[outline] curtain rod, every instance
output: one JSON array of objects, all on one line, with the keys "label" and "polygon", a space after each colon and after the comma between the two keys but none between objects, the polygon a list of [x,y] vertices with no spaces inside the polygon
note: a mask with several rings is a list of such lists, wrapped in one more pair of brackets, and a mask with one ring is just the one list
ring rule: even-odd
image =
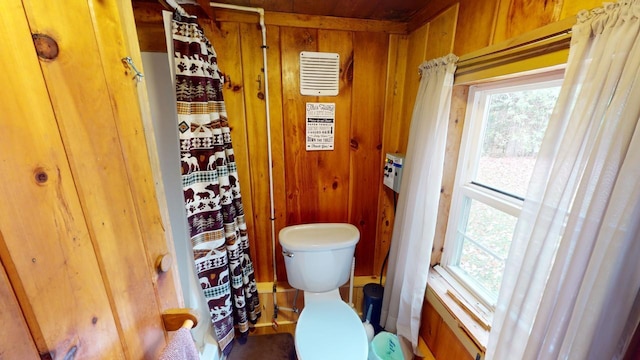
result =
[{"label": "curtain rod", "polygon": [[546,35],[529,41],[525,41],[514,45],[502,47],[498,49],[492,51],[488,51],[481,54],[469,56],[461,56],[460,60],[457,64],[464,64],[468,62],[472,62],[475,60],[486,57],[489,57],[503,53],[530,45],[549,40],[562,39],[571,34],[572,30],[571,29],[567,29],[560,32],[555,33]]},{"label": "curtain rod", "polygon": [[179,12],[180,15],[187,15],[187,12],[178,4],[176,0],[158,0],[163,6],[172,8],[173,9]]},{"label": "curtain rod", "polygon": [[221,3],[211,2],[208,4],[212,7],[215,7],[227,9],[234,10],[249,12],[255,12],[263,16],[264,16],[264,10],[263,8],[251,7],[235,5]]}]

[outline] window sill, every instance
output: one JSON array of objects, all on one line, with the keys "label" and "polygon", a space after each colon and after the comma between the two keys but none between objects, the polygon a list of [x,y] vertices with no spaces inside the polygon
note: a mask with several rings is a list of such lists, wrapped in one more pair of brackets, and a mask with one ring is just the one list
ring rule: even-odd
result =
[{"label": "window sill", "polygon": [[[490,330],[490,319],[484,314],[470,306],[468,302],[453,285],[433,268],[429,272],[426,297],[428,301],[433,305],[443,318],[446,323],[454,330],[458,328],[467,336],[471,344],[467,344],[461,339],[465,347],[474,346],[480,353],[485,354]],[[445,311],[449,314],[450,320],[445,319],[445,314],[439,312]]]}]

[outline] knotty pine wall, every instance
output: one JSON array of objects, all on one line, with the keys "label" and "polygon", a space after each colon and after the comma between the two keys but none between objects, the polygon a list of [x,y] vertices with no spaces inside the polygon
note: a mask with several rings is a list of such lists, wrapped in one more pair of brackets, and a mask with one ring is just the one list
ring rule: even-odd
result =
[{"label": "knotty pine wall", "polygon": [[[0,351],[5,357],[27,359],[74,353],[79,357],[153,358],[166,339],[159,317],[161,310],[178,304],[171,272],[159,276],[154,269],[154,260],[167,251],[163,226],[155,196],[132,75],[122,64],[120,58],[128,54],[141,64],[130,6],[126,1],[105,3],[100,1],[30,2],[7,0],[0,2],[0,37],[10,50],[0,54],[2,69],[12,69],[0,75],[3,140],[0,144],[2,178],[0,216],[0,318],[6,325],[0,332]],[[268,14],[269,62],[275,155],[277,229],[296,221],[335,220],[354,222],[363,229],[363,242],[359,247],[358,274],[376,274],[388,247],[393,218],[391,193],[380,186],[379,173],[383,152],[402,151],[406,146],[409,118],[417,81],[416,64],[427,58],[447,53],[447,38],[452,36],[454,53],[462,55],[577,13],[579,9],[600,6],[600,0],[486,0],[433,0],[407,24]],[[239,156],[245,157],[243,188],[248,209],[258,276],[261,281],[271,281],[264,128],[257,79],[260,69],[256,19],[246,15],[225,13],[218,23],[206,26],[219,51],[235,55],[221,57],[221,66],[232,77],[226,104],[235,115],[233,136]],[[349,135],[339,134],[335,158],[329,154],[300,154],[300,104],[307,100],[294,93],[293,52],[309,48],[340,52],[343,56],[342,94],[334,99],[340,108],[336,125]],[[156,13],[136,10],[137,29],[142,50],[157,49],[164,41],[164,33],[151,18]],[[464,116],[464,103],[453,103],[446,166],[455,169],[456,145]],[[58,60],[39,60],[33,48],[32,32],[50,35],[61,45]],[[455,335],[425,326],[422,331],[434,331],[429,338],[441,344],[457,341]],[[443,200],[449,193],[453,174],[448,171],[443,184]],[[318,175],[311,168],[331,169]],[[309,162],[308,168],[291,161]],[[422,318],[435,319],[428,312]]]},{"label": "knotty pine wall", "polygon": [[[340,221],[352,223],[360,228],[362,238],[356,249],[356,275],[377,275],[390,243],[394,217],[394,193],[381,185],[380,171],[385,152],[406,152],[410,121],[419,81],[417,68],[422,61],[452,53],[462,55],[505,40],[575,13],[582,4],[576,0],[541,2],[522,0],[452,1],[432,1],[407,24],[400,23],[273,13],[266,13],[273,150],[274,194],[276,233],[284,226],[308,222]],[[216,23],[211,22],[202,14],[200,21],[219,54],[220,67],[232,81],[225,87],[225,97],[233,129],[232,135],[237,156],[254,261],[259,281],[272,281],[273,265],[270,229],[266,132],[259,28],[256,15],[216,9]],[[319,51],[336,52],[341,55],[340,95],[336,97],[319,97],[301,96],[298,89],[298,57],[300,51]],[[336,150],[325,152],[305,152],[305,102],[336,102]],[[433,262],[437,261],[441,252],[456,165],[464,111],[454,108],[448,137],[447,158]],[[160,13],[163,7],[153,3],[134,3],[134,11],[142,51],[166,51]],[[282,280],[286,279],[280,248],[276,241],[277,276]],[[465,88],[455,90],[464,97]]]},{"label": "knotty pine wall", "polygon": [[[387,105],[392,99],[387,97],[390,74],[395,74],[398,60],[394,49],[403,41],[404,24],[379,21],[276,15],[267,13],[268,68],[272,142],[273,146],[273,170],[276,234],[283,226],[313,222],[349,222],[360,228],[361,239],[356,249],[356,276],[377,274],[386,252],[378,235],[378,205],[382,191],[383,141]],[[220,67],[230,81],[225,85],[225,99],[232,128],[232,138],[239,168],[241,187],[246,211],[252,255],[259,282],[273,281],[273,267],[269,210],[268,165],[264,85],[260,29],[256,24],[258,17],[226,11],[217,11],[217,23],[201,17],[200,22],[216,50]],[[331,97],[301,96],[299,89],[299,54],[302,50],[340,53],[340,95]],[[335,141],[334,150],[307,152],[305,148],[305,102],[336,102]],[[139,37],[142,51],[165,51],[160,18],[161,8],[152,3],[134,4]],[[276,244],[276,260],[279,280],[287,280],[280,245]]]}]

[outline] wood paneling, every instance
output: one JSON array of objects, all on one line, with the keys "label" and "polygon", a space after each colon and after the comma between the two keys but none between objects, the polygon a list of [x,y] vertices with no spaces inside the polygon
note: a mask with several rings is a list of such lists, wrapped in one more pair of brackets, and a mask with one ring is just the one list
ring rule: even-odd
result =
[{"label": "wood paneling", "polygon": [[[287,225],[312,222],[352,222],[361,228],[363,241],[359,247],[363,263],[358,262],[358,274],[371,275],[376,248],[377,204],[377,185],[380,179],[382,134],[389,36],[385,31],[367,32],[366,22],[340,18],[339,25],[347,30],[332,30],[338,22],[328,21],[328,29],[302,28],[301,24],[314,24],[315,19],[324,21],[328,19],[280,16],[277,21],[268,13],[269,22],[286,23],[292,26],[268,26],[268,43],[271,126],[275,215],[275,233]],[[252,212],[252,224],[248,221],[252,255],[258,281],[273,280],[273,268],[268,180],[268,165],[266,129],[266,114],[260,86],[264,87],[260,34],[255,15],[216,14],[217,23],[213,24],[205,20],[200,20],[218,53],[221,68],[231,79],[231,84],[225,86],[225,97],[228,113],[233,126],[232,133],[247,212]],[[340,53],[340,91],[338,96],[301,96],[299,88],[299,54],[302,50]],[[336,104],[335,140],[333,151],[306,151],[306,102],[330,102]],[[141,46],[152,44],[150,50],[156,50],[162,46],[157,40],[148,40],[148,30],[157,28],[161,17],[145,4],[136,10],[138,28],[141,32]],[[278,279],[286,279],[280,245],[276,240],[275,258]],[[361,182],[376,183],[375,187],[358,186]],[[359,91],[354,90],[354,78],[359,82]],[[357,52],[354,46],[355,38],[360,42]],[[355,188],[352,177],[356,176]]]},{"label": "wood paneling", "polygon": [[[10,336],[19,336],[17,343],[2,335],[0,353],[13,358],[33,358],[36,350],[44,356],[95,358],[153,358],[166,342],[159,311],[177,302],[171,274],[158,275],[152,267],[156,257],[166,251],[164,228],[155,197],[136,95],[136,85],[121,59],[129,54],[140,67],[135,38],[129,26],[131,8],[127,2],[82,1],[48,2],[6,0],[0,3],[0,39],[7,49],[0,57],[0,82],[3,140],[0,144],[0,195],[0,298],[3,320],[16,325]],[[454,38],[453,51],[460,56],[576,13],[578,9],[600,7],[600,1],[548,1],[546,7],[529,0],[432,0],[408,23],[267,12],[273,153],[273,165],[266,160],[264,101],[258,95],[257,75],[262,75],[256,15],[216,9],[217,22],[202,23],[220,54],[221,69],[232,78],[225,90],[238,162],[258,281],[271,281],[273,262],[265,174],[273,166],[276,232],[285,225],[316,221],[350,221],[359,227],[363,236],[357,250],[357,274],[370,275],[377,272],[390,241],[393,195],[379,184],[383,152],[405,152],[418,78],[416,68],[422,61],[445,54]],[[300,95],[298,87],[298,57],[301,50],[337,52],[341,54],[341,95],[319,98]],[[305,152],[305,103],[309,101],[336,102],[336,149],[332,152]],[[136,7],[140,45],[146,50],[165,51],[160,8],[155,2]],[[444,193],[441,200],[438,233],[443,234],[447,204],[460,134],[461,103],[454,101],[447,144]],[[430,316],[428,304],[423,327],[438,337],[432,348],[437,358],[459,358],[447,325]],[[387,10],[385,17],[407,16],[409,9],[397,4],[380,6],[377,0],[330,9],[347,16],[352,10],[370,14]],[[44,33],[57,41],[60,52],[55,60],[38,60],[30,33]],[[289,0],[273,2],[279,11],[297,11]],[[276,245],[279,278],[285,278],[282,258]],[[322,15],[330,5],[306,2]],[[456,96],[461,98],[466,89],[456,88]]]},{"label": "wood paneling", "polygon": [[284,260],[282,256],[282,249],[277,239],[277,235],[281,229],[287,225],[286,218],[286,204],[287,198],[286,194],[285,181],[286,166],[285,159],[284,126],[282,80],[281,54],[279,50],[280,40],[280,28],[273,26],[267,26],[267,43],[273,45],[273,50],[268,50],[269,80],[269,96],[272,144],[272,168],[274,199],[275,229],[274,229],[276,248],[275,252],[276,258],[274,259],[271,255],[267,264],[259,264],[263,268],[268,265],[270,271],[264,271],[264,274],[259,274],[261,281],[268,281],[274,279],[273,274],[273,263],[275,260],[277,269],[276,272],[279,278],[285,279],[285,273]]},{"label": "wood paneling", "polygon": [[[245,208],[253,215],[252,222],[248,225],[253,225],[254,231],[250,238],[251,254],[261,265],[260,270],[264,269],[263,263],[269,266],[272,251],[271,234],[269,180],[268,143],[266,134],[267,130],[264,91],[265,79],[263,70],[262,37],[260,29],[256,24],[240,24],[241,45],[240,52],[242,58],[243,84],[246,118],[245,128],[235,128],[235,138],[244,136],[248,149],[248,158],[237,160],[244,162],[250,172],[250,177],[244,178],[244,184],[251,186],[251,191],[246,195],[250,201],[245,202]],[[234,52],[225,51],[221,53],[223,57]],[[263,280],[261,273],[258,279]]]},{"label": "wood paneling", "polygon": [[320,213],[318,186],[316,173],[318,164],[319,151],[307,152],[305,145],[305,133],[306,129],[305,120],[306,102],[317,102],[317,97],[304,96],[300,95],[299,86],[299,52],[304,51],[317,51],[317,30],[300,28],[281,28],[281,45],[283,96],[285,160],[286,165],[285,184],[287,195],[287,224],[292,225],[308,222],[321,221],[326,214]]},{"label": "wood paneling", "polygon": [[461,0],[459,7],[459,13],[457,23],[454,48],[455,55],[462,55],[492,44],[492,38],[494,31],[494,24],[495,14],[499,0],[488,0],[484,1],[468,0]]},{"label": "wood paneling", "polygon": [[458,16],[459,4],[455,4],[433,19],[429,24],[427,39],[427,48],[425,54],[425,60],[429,60],[441,57],[451,53],[453,51],[454,41]]},{"label": "wood paneling", "polygon": [[[38,353],[34,342],[21,309],[5,270],[0,261],[0,309],[0,321],[3,325],[0,329],[0,357],[4,359],[34,359],[38,358]],[[0,242],[2,242],[2,234],[0,234]]]},{"label": "wood paneling", "polygon": [[[276,208],[276,234],[283,226],[311,222],[351,222],[359,226],[362,232],[361,257],[368,260],[358,261],[358,273],[371,275],[375,250],[377,195],[373,187],[353,187],[352,177],[356,176],[359,182],[378,183],[381,165],[380,156],[386,74],[386,66],[389,36],[381,32],[376,33],[269,26],[269,61],[273,155],[274,201]],[[255,24],[220,22],[217,29],[210,29],[212,42],[219,53],[221,67],[231,66],[230,71],[222,70],[232,77],[237,94],[225,97],[231,121],[245,121],[246,125],[233,126],[234,149],[246,149],[246,169],[239,169],[242,178],[250,179],[251,204],[254,213],[252,252],[259,282],[273,279],[273,269],[269,211],[267,143],[265,131],[265,115],[264,102],[258,96],[258,75],[262,80],[259,32]],[[340,94],[333,97],[301,96],[299,89],[299,55],[301,51],[339,52],[341,60]],[[305,116],[307,102],[331,102],[336,104],[335,142],[333,151],[306,151]],[[276,241],[276,261],[279,279],[286,279],[280,247]],[[354,78],[359,80],[360,92],[355,92]],[[239,54],[236,60],[229,59],[225,54]],[[358,39],[361,47],[354,49],[354,39]],[[236,144],[239,135],[247,144]],[[357,141],[359,150],[350,148]],[[229,30],[239,28],[238,34]],[[243,199],[248,195],[243,189]]]},{"label": "wood paneling", "polygon": [[[3,239],[0,249],[0,255],[25,315],[39,352],[65,355],[71,352],[86,358],[104,356],[116,359],[124,356],[102,271],[94,249],[76,187],[49,97],[53,92],[47,93],[47,85],[54,88],[54,84],[45,84],[31,38],[31,32],[44,32],[56,38],[65,57],[72,47],[67,44],[64,29],[37,26],[32,8],[26,10],[33,20],[31,31],[21,3],[15,0],[3,2],[0,14],[3,30],[0,34],[0,41],[13,50],[0,55],[0,66],[13,70],[0,73],[1,89],[0,111],[4,114],[2,124],[4,138],[0,145],[0,169],[3,176],[0,188],[3,200],[0,204],[0,229]],[[88,13],[71,7],[65,8],[69,16],[87,17]]]},{"label": "wood paneling", "polygon": [[354,33],[353,94],[357,96],[352,105],[351,126],[351,154],[350,159],[351,167],[349,204],[349,222],[359,227],[361,237],[356,249],[356,275],[370,275],[374,272],[373,265],[376,243],[378,192],[378,186],[382,179],[382,167],[383,161],[381,153],[386,83],[386,74],[388,55],[388,37],[381,33]]},{"label": "wood paneling", "polygon": [[458,360],[469,359],[473,359],[465,347],[459,341],[456,336],[431,304],[425,301],[422,311],[422,320],[420,328],[420,334],[433,354],[436,360],[447,360],[454,359]]},{"label": "wood paneling", "polygon": [[[0,55],[0,65],[13,71],[2,72],[0,110],[4,115],[1,122],[5,138],[0,145],[0,167],[2,171],[0,215],[0,259],[10,282],[2,289],[14,293],[20,308],[3,292],[3,315],[16,318],[15,331],[20,332],[20,318],[24,315],[31,335],[19,341],[25,354],[14,358],[29,358],[34,344],[41,356],[47,358],[68,358],[155,359],[165,344],[165,334],[160,317],[162,308],[178,304],[172,273],[158,274],[154,268],[156,257],[169,252],[157,201],[138,103],[136,83],[121,58],[128,55],[139,61],[138,41],[131,41],[130,29],[123,22],[132,19],[131,9],[119,3],[69,1],[62,4],[11,0],[0,5],[1,41],[13,50]],[[31,33],[50,37],[57,45],[57,53],[38,59]],[[6,350],[4,335],[0,357],[15,353],[16,348]]]},{"label": "wood paneling", "polygon": [[[389,48],[388,52],[384,126],[383,130],[382,155],[389,153],[398,153],[405,142],[398,134],[404,122],[401,116],[403,103],[406,72],[406,61],[408,49],[408,36],[391,35],[389,41]],[[390,247],[395,215],[395,209],[396,195],[392,190],[380,183],[378,194],[378,219],[376,245],[374,259],[374,273],[379,275],[379,271],[383,271],[383,264]]]},{"label": "wood paneling", "polygon": [[[133,186],[142,187],[141,191],[134,190],[134,199],[138,208],[138,216],[142,218],[141,224],[143,228],[144,240],[151,267],[155,268],[156,262],[159,257],[163,257],[175,249],[169,218],[169,211],[164,194],[164,183],[155,180],[155,174],[159,173],[160,162],[157,153],[145,151],[144,143],[147,148],[157,148],[154,132],[150,130],[153,122],[149,105],[146,83],[136,82],[135,87],[136,93],[132,93],[131,82],[120,79],[119,83],[129,85],[124,89],[130,89],[121,94],[118,92],[118,103],[125,101],[133,112],[136,107],[132,103],[136,103],[141,119],[141,123],[131,120],[128,115],[119,117],[118,121],[126,123],[125,128],[129,128],[130,139],[137,139],[133,145],[126,142],[126,147],[133,146],[135,162],[127,161],[129,168],[137,169],[142,175],[132,182]],[[184,306],[179,278],[177,261],[173,261],[169,272],[153,271],[153,280],[158,290],[158,297],[162,310]],[[144,73],[135,22],[131,3],[126,1],[118,1],[117,4],[123,38],[123,47],[117,51],[125,51],[140,70]],[[99,44],[108,44],[114,40],[108,35],[101,37]],[[102,17],[99,19],[94,16],[93,22],[100,25]],[[118,67],[112,75],[119,76]],[[103,61],[113,67],[114,63],[107,61]],[[138,101],[133,100],[137,97]]]},{"label": "wood paneling", "polygon": [[398,151],[405,154],[408,141],[410,124],[414,106],[418,90],[420,77],[419,76],[418,67],[427,59],[426,55],[430,23],[427,23],[412,33],[408,37],[408,50],[406,64],[406,74],[404,82],[405,87],[404,90],[402,113],[398,134],[401,142]]},{"label": "wood paneling", "polygon": [[558,20],[560,16],[563,0],[554,0],[541,2],[534,0],[502,0],[499,5],[498,12],[496,17],[493,44],[498,43]]},{"label": "wood paneling", "polygon": [[576,15],[583,10],[591,10],[598,7],[602,7],[605,1],[597,0],[575,0],[567,1],[565,0],[562,5],[562,10],[560,16],[561,20],[562,19]]},{"label": "wood paneling", "polygon": [[[326,0],[322,1],[310,0],[271,0],[267,1],[245,0],[223,0],[217,2],[250,7],[257,6],[263,8],[266,12],[293,13],[300,16],[313,15],[319,15],[355,19],[378,19],[391,20],[387,22],[396,22],[405,21],[423,5],[423,0],[397,0],[392,2],[383,0],[352,0],[347,2],[339,0]],[[216,20],[220,18],[218,8],[214,8]],[[198,0],[198,3],[204,3],[208,4],[208,1]],[[136,2],[149,1],[154,0],[137,0]]]},{"label": "wood paneling", "polygon": [[[157,203],[153,175],[147,151],[144,128],[141,119],[141,111],[137,93],[142,85],[132,80],[131,68],[125,76],[122,72],[122,62],[113,61],[125,53],[132,58],[135,64],[142,64],[137,45],[137,36],[130,39],[125,38],[125,32],[135,32],[135,28],[131,22],[133,20],[130,6],[119,10],[115,3],[106,3],[97,1],[90,7],[105,76],[105,80],[114,118],[114,127],[119,137],[126,139],[126,141],[120,141],[120,147],[135,210],[135,217],[140,228],[140,237],[147,262],[147,269],[154,269],[156,260],[169,252],[163,221],[158,206],[149,206]],[[174,275],[172,271],[163,272],[151,271],[148,275],[155,286],[157,302],[160,310],[178,307]],[[145,281],[144,272],[141,277],[130,281]],[[155,341],[152,336],[145,341]],[[143,259],[138,252],[138,260]],[[146,306],[152,306],[150,301]]]},{"label": "wood paneling", "polygon": [[[160,311],[153,284],[144,244],[141,240],[147,234],[140,225],[133,194],[145,199],[144,188],[135,185],[137,181],[145,181],[144,176],[149,176],[148,158],[142,152],[148,168],[136,168],[135,156],[146,148],[139,116],[137,123],[137,139],[135,126],[128,126],[135,122],[136,104],[135,89],[130,89],[130,96],[121,92],[123,102],[116,104],[118,91],[123,91],[127,84],[132,87],[135,81],[122,72],[123,66],[118,57],[123,51],[116,46],[123,43],[118,20],[108,17],[108,10],[97,5],[91,8],[108,21],[95,30],[97,36],[107,36],[111,42],[100,48],[94,36],[77,36],[77,29],[63,25],[72,22],[84,29],[94,28],[88,5],[77,2],[63,4],[35,2],[26,8],[32,29],[53,29],[64,46],[57,60],[40,63],[45,81],[75,91],[49,93],[71,168],[82,206],[101,269],[105,274],[106,288],[116,312],[116,318],[122,338],[126,343],[125,350],[128,357],[142,358],[148,350],[152,357],[154,345],[164,342],[164,332],[158,315]],[[121,135],[131,141],[124,143],[120,139]],[[120,35],[119,42],[109,36]],[[131,162],[132,167],[128,169],[125,158]],[[136,141],[142,141],[141,147],[136,148]],[[116,77],[114,66],[120,66]],[[153,231],[154,226],[149,226],[148,231]],[[87,52],[98,56],[86,56]],[[103,67],[101,55],[105,56]],[[143,303],[136,299],[147,299]],[[155,190],[151,188],[152,199]],[[118,128],[118,118],[122,120]]]},{"label": "wood paneling", "polygon": [[347,222],[349,210],[350,151],[351,125],[353,121],[360,121],[352,116],[352,83],[354,75],[353,70],[354,64],[353,33],[345,31],[318,30],[318,51],[338,53],[340,57],[340,76],[338,96],[318,97],[318,102],[327,103],[335,103],[336,115],[335,113],[334,150],[318,152],[317,181],[318,200],[320,211],[323,215],[322,221],[329,222]]},{"label": "wood paneling", "polygon": [[[413,31],[407,35],[387,35],[398,30],[397,24],[385,31],[381,22],[321,16],[266,12],[265,20],[269,27],[269,70],[271,97],[274,185],[274,202],[276,206],[276,234],[285,225],[322,221],[349,221],[361,227],[363,240],[358,247],[357,274],[378,273],[389,245],[393,223],[393,193],[380,185],[379,176],[383,154],[387,152],[405,152],[413,107],[419,82],[417,68],[423,61],[444,55],[452,51],[461,54],[488,46],[496,36],[498,7],[524,0],[502,1],[440,0],[430,2],[413,18],[429,20],[421,23],[412,20],[408,25]],[[216,24],[210,25],[214,45],[221,54],[220,59],[224,71],[232,76],[232,88],[226,88],[227,107],[232,121],[239,121],[234,128],[234,143],[238,157],[243,184],[245,203],[253,212],[250,236],[257,276],[260,281],[270,281],[273,277],[273,262],[266,176],[268,169],[264,129],[265,113],[263,101],[256,97],[261,53],[256,47],[259,41],[256,14],[216,9]],[[340,96],[323,98],[299,95],[298,66],[299,52],[303,50],[337,52],[342,54]],[[305,121],[305,103],[316,101],[336,102],[336,150],[327,152],[307,152],[304,147]],[[142,46],[160,47],[159,41],[151,39],[160,20],[160,6],[155,4],[134,2]],[[443,234],[446,221],[447,193],[443,193],[439,230]],[[285,278],[279,244],[276,240],[276,260],[280,280]],[[449,166],[443,187],[444,191],[453,180],[453,169]],[[376,183],[377,192],[364,190],[363,181]],[[456,156],[456,146],[450,146],[447,157]],[[347,154],[344,145],[348,138],[352,147]],[[310,4],[320,13],[325,5]],[[371,209],[375,210],[375,225],[371,224]],[[367,150],[355,149],[364,140]],[[520,21],[527,21],[522,14],[515,13]],[[363,79],[380,74],[379,80]],[[455,130],[450,134],[452,138],[460,135]],[[362,38],[367,49],[358,45]],[[356,89],[358,80],[364,84]],[[374,104],[382,104],[382,111]],[[370,55],[369,50],[378,51]]]},{"label": "wood paneling", "polygon": [[439,263],[444,247],[444,241],[446,233],[454,182],[462,133],[466,111],[466,106],[468,95],[468,86],[458,85],[453,88],[451,107],[449,118],[445,155],[446,160],[443,169],[443,181],[438,210],[438,216],[431,257],[431,265]]},{"label": "wood paneling", "polygon": [[[407,29],[407,24],[402,22],[365,19],[361,19],[307,14],[294,14],[282,12],[265,11],[265,24],[282,27],[292,27],[363,32],[381,32],[391,34],[405,34]],[[161,27],[162,27],[161,11],[166,10],[157,1],[149,2],[133,1],[133,7],[140,36],[140,43],[143,51],[166,51],[166,46],[162,44],[164,37]],[[215,22],[231,22],[256,24],[259,20],[258,13],[237,11],[215,8]],[[195,15],[202,15],[202,19],[207,18],[196,8],[185,6],[188,11]]]}]

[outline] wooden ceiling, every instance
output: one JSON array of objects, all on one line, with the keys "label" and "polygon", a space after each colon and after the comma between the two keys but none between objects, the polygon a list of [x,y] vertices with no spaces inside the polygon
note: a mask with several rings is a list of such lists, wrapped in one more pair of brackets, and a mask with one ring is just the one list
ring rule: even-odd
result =
[{"label": "wooden ceiling", "polygon": [[[296,14],[329,16],[360,19],[383,20],[404,22],[408,22],[414,14],[431,2],[431,0],[217,0],[214,2],[236,5],[262,8],[266,11],[290,13]],[[205,1],[195,0],[178,0],[179,3],[191,2],[206,3]],[[135,2],[148,2],[151,0],[132,0]]]},{"label": "wooden ceiling", "polygon": [[255,6],[264,8],[267,11],[272,11],[303,14],[365,19],[386,20],[406,22],[429,1],[425,0],[258,0],[218,0],[215,2],[246,6]]}]

